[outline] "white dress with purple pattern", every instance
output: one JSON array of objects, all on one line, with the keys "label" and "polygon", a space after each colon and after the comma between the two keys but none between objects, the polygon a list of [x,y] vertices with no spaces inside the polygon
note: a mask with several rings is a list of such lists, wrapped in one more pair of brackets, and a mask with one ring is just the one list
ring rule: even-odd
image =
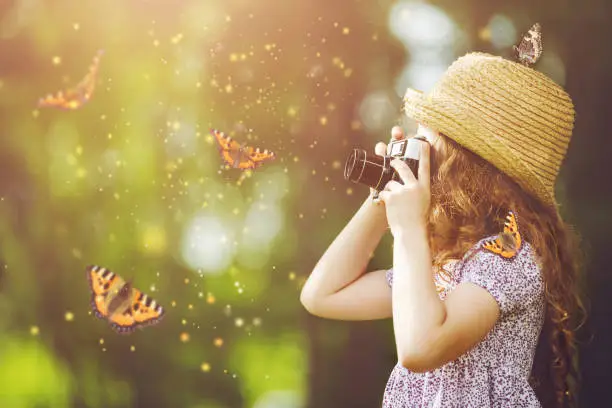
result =
[{"label": "white dress with purple pattern", "polygon": [[[440,293],[441,300],[461,282],[471,282],[484,288],[496,299],[500,308],[500,317],[493,328],[481,342],[455,360],[429,372],[415,373],[397,364],[390,375],[383,398],[383,408],[432,407],[457,408],[479,407],[542,407],[528,381],[539,336],[544,320],[545,305],[543,280],[531,246],[524,241],[515,258],[507,259],[481,248],[482,240],[474,248],[477,252],[472,256],[455,263],[452,268],[450,281]],[[386,272],[389,285],[393,283],[393,269]]]}]

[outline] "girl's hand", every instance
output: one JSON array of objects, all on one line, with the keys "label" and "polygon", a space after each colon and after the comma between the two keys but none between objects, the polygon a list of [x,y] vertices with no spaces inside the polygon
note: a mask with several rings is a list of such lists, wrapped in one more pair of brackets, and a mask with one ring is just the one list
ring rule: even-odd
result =
[{"label": "girl's hand", "polygon": [[[400,140],[405,138],[404,132],[400,126],[394,126],[391,131],[391,141]],[[375,154],[382,157],[386,155],[387,145],[383,142],[378,142],[375,146]],[[370,188],[370,195],[372,196],[376,190]]]},{"label": "girl's hand", "polygon": [[379,193],[379,197],[385,204],[387,219],[391,231],[394,236],[399,232],[418,226],[424,225],[431,198],[430,191],[430,147],[428,142],[422,142],[419,161],[418,176],[418,180],[414,175],[406,163],[399,159],[395,159],[391,162],[391,166],[396,170],[403,184],[393,180],[388,183],[383,191]]}]

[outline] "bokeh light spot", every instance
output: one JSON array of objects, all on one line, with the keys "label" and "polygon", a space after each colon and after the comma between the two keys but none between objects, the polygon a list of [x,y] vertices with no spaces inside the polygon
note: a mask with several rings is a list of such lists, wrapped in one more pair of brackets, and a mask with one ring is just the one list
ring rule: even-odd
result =
[{"label": "bokeh light spot", "polygon": [[[195,217],[189,222],[183,234],[182,251],[182,255],[185,262],[194,270],[198,270],[205,274],[218,274],[225,270],[230,264],[233,254],[233,246],[227,244],[227,240],[232,243],[233,239],[227,239],[230,232],[225,224],[218,218],[206,215],[200,215]],[[226,236],[226,243],[221,239]]]},{"label": "bokeh light spot", "polygon": [[515,26],[509,18],[501,14],[497,14],[492,16],[487,26],[489,33],[491,44],[497,49],[503,49],[513,46],[517,41],[517,34]]}]

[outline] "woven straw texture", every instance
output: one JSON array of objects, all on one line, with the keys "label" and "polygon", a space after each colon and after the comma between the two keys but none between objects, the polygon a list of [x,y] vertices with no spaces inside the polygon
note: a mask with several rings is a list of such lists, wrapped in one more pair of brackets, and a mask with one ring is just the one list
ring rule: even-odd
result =
[{"label": "woven straw texture", "polygon": [[572,134],[575,112],[571,98],[562,88],[544,74],[515,62],[484,53],[470,53],[456,60],[428,94],[408,88],[404,98],[404,109],[407,115],[419,122],[442,133],[486,160],[508,175],[522,187],[548,205],[557,208],[554,192],[555,182]]}]

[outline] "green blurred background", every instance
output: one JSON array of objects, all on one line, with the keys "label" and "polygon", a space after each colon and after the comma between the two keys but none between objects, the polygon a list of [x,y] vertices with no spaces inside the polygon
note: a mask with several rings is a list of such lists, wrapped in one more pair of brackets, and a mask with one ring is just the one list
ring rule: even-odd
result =
[{"label": "green blurred background", "polygon": [[[538,68],[570,90],[578,110],[576,131],[557,191],[565,218],[579,227],[590,254],[586,281],[591,317],[581,336],[582,406],[597,406],[610,380],[611,307],[605,299],[612,286],[609,269],[610,188],[602,188],[600,174],[609,174],[609,124],[612,60],[605,41],[611,37],[609,1],[542,1],[308,1],[134,0],[130,1],[0,0],[0,407],[154,407],[231,408],[379,407],[384,386],[395,359],[391,322],[329,322],[306,315],[298,301],[300,286],[320,255],[367,195],[367,189],[348,184],[342,177],[343,161],[353,145],[370,149],[377,140],[387,140],[393,124],[414,125],[400,117],[400,99],[407,85],[427,91],[453,59],[473,49],[509,57],[521,34],[538,20],[544,28],[544,54]],[[159,325],[122,337],[91,314],[85,265],[100,264],[129,279],[165,307],[168,314]],[[273,150],[278,158],[246,177],[220,169],[221,161],[208,130],[213,126],[248,144]],[[72,111],[36,108],[37,99],[79,82],[98,49],[104,50],[94,95],[82,108]],[[387,236],[372,261],[372,268],[387,268],[391,261],[390,240]]]}]

